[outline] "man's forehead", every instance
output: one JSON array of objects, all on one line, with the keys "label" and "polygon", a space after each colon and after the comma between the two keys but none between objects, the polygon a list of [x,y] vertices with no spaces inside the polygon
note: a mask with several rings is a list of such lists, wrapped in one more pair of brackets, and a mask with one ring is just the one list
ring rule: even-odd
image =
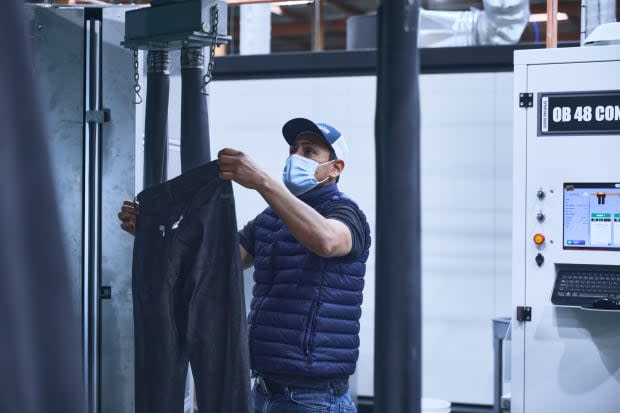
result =
[{"label": "man's forehead", "polygon": [[330,149],[324,142],[323,138],[314,133],[309,132],[305,132],[298,135],[295,139],[296,144],[308,143],[319,146],[328,150]]}]

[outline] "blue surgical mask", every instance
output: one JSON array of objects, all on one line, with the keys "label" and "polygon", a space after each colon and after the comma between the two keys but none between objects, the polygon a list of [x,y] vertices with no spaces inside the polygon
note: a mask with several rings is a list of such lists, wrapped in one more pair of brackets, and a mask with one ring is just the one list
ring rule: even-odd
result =
[{"label": "blue surgical mask", "polygon": [[295,154],[293,154],[287,159],[283,173],[283,180],[288,189],[296,196],[302,195],[314,188],[321,183],[326,181],[329,177],[329,176],[319,182],[315,177],[316,169],[320,166],[334,161],[331,161],[321,164],[311,159]]}]

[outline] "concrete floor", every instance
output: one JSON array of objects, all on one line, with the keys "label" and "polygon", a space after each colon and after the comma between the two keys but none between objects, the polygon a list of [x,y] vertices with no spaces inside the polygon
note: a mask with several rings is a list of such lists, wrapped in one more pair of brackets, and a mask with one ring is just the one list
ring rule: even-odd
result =
[{"label": "concrete floor", "polygon": [[[457,404],[453,404],[451,411],[451,413],[491,413],[493,410],[492,406],[486,405]],[[359,399],[357,404],[358,408],[358,413],[375,413],[373,409],[374,405],[373,399],[364,397]]]}]

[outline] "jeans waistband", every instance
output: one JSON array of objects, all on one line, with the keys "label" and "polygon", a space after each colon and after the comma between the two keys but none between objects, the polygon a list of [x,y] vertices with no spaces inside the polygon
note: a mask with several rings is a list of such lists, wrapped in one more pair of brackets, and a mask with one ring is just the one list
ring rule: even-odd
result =
[{"label": "jeans waistband", "polygon": [[340,396],[348,391],[348,380],[344,379],[338,379],[332,380],[328,379],[322,380],[314,380],[310,382],[302,384],[297,383],[287,384],[257,375],[256,377],[257,385],[268,394],[282,394],[288,391],[303,390],[320,390],[324,391],[333,390],[335,395]]},{"label": "jeans waistband", "polygon": [[137,196],[137,199],[140,204],[140,215],[172,215],[183,211],[199,189],[218,179],[219,171],[219,166],[216,160],[186,172],[182,175],[169,181],[146,189]]}]

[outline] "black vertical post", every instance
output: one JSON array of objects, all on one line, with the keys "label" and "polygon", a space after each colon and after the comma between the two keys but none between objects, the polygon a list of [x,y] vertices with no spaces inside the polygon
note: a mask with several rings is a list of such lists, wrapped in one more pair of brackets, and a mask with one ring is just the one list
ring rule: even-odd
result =
[{"label": "black vertical post", "polygon": [[168,123],[169,88],[169,66],[170,60],[167,50],[150,50],[147,56],[147,88],[145,122],[144,157],[144,189],[166,181],[167,175]]},{"label": "black vertical post", "polygon": [[203,94],[203,76],[204,60],[202,48],[183,48],[181,54],[182,95],[181,114],[181,167],[183,173],[210,161],[210,144],[208,115],[206,95]]},{"label": "black vertical post", "polygon": [[494,359],[494,392],[493,413],[501,413],[501,404],[503,381],[503,342],[507,335],[510,328],[510,317],[497,317],[492,319]]},{"label": "black vertical post", "polygon": [[502,339],[497,337],[493,337],[494,363],[494,374],[493,387],[494,391],[493,404],[493,413],[501,413],[501,399],[502,395],[503,373],[503,356]]},{"label": "black vertical post", "polygon": [[378,10],[378,69],[376,115],[376,203],[377,207],[376,240],[375,362],[374,373],[375,413],[420,413],[421,383],[421,286],[420,171],[420,117],[418,84],[419,62],[417,39],[419,0],[382,0]]}]

